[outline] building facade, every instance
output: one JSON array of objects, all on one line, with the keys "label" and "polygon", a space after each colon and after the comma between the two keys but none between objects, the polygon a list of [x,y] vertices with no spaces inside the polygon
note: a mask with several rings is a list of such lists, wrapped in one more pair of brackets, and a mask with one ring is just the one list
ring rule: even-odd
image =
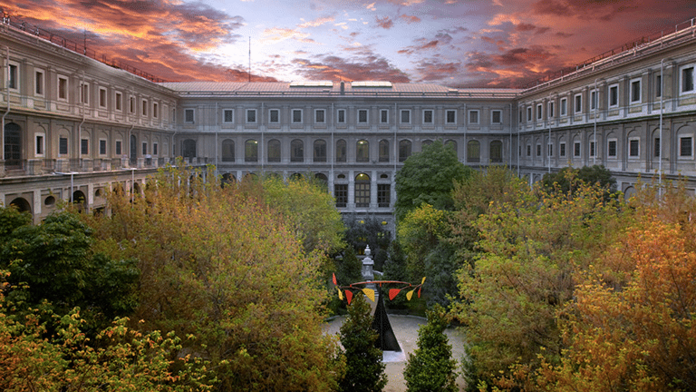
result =
[{"label": "building facade", "polygon": [[459,89],[430,84],[407,84],[384,82],[327,82],[265,83],[197,82],[167,83],[155,82],[108,65],[7,23],[0,25],[2,138],[4,143],[0,160],[0,202],[31,212],[37,222],[56,209],[57,200],[77,202],[87,211],[104,208],[104,191],[117,185],[136,193],[149,175],[180,156],[191,165],[214,164],[224,179],[238,179],[251,174],[274,173],[286,177],[308,173],[325,180],[342,214],[375,218],[392,228],[393,224],[394,176],[407,158],[438,138],[455,150],[462,163],[476,167],[507,165],[534,184],[546,173],[568,166],[602,164],[612,171],[622,190],[630,195],[639,176],[650,177],[660,172],[664,178],[687,177],[690,187],[696,187],[695,161],[696,99],[693,70],[696,63],[696,32],[692,24],[670,34],[591,61],[571,72],[525,89]]}]

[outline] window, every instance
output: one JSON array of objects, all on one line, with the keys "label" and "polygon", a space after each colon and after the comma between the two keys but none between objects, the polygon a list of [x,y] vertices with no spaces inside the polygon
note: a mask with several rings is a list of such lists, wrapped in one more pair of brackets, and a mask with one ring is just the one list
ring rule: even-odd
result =
[{"label": "window", "polygon": [[87,139],[81,139],[81,153],[82,155],[86,155],[89,154],[89,140]]},{"label": "window", "polygon": [[246,122],[250,124],[252,124],[256,123],[256,109],[247,109],[246,112]]},{"label": "window", "polygon": [[537,120],[542,120],[543,116],[543,111],[542,113],[543,105],[541,104],[537,104],[536,109],[536,115]]},{"label": "window", "polygon": [[590,108],[592,111],[596,110],[597,106],[597,95],[595,90],[592,90],[590,93]]},{"label": "window", "polygon": [[99,107],[102,108],[106,108],[107,104],[107,92],[106,88],[100,87],[99,90],[99,99],[98,97],[99,103]]},{"label": "window", "polygon": [[115,143],[115,154],[118,156],[122,155],[122,142],[121,140],[117,140]]},{"label": "window", "polygon": [[36,70],[35,73],[35,95],[39,96],[43,96],[44,94],[44,72],[42,71]]},{"label": "window", "polygon": [[[258,160],[258,143],[256,140],[250,139],[245,142],[245,162],[257,162]],[[255,109],[254,111],[254,116],[255,114]]]},{"label": "window", "polygon": [[295,139],[291,141],[291,162],[304,162],[304,160],[303,141],[299,139]]},{"label": "window", "polygon": [[346,123],[346,113],[345,109],[339,109],[337,112],[337,122],[342,124]]},{"label": "window", "polygon": [[148,154],[148,143],[146,142],[142,142],[142,154],[143,156]]},{"label": "window", "polygon": [[539,157],[541,156],[541,144],[537,144],[536,147],[536,156]]},{"label": "window", "polygon": [[385,139],[379,141],[379,162],[389,162],[390,151],[389,150],[389,141]]},{"label": "window", "polygon": [[58,76],[58,99],[61,100],[67,101],[68,99],[68,78]]},{"label": "window", "polygon": [[531,122],[532,120],[532,107],[530,106],[531,107],[527,107],[527,122]]},{"label": "window", "polygon": [[326,162],[327,160],[327,145],[325,141],[320,139],[314,141],[314,154],[313,158],[314,162]]},{"label": "window", "polygon": [[452,149],[457,155],[458,157],[457,145],[456,141],[452,140],[447,140],[445,143],[445,147]]},{"label": "window", "polygon": [[474,140],[470,140],[467,144],[467,162],[473,163],[480,162],[480,145],[479,141]]},{"label": "window", "polygon": [[234,110],[232,109],[224,109],[223,112],[223,123],[233,123],[234,121]]},{"label": "window", "polygon": [[692,137],[680,137],[680,157],[692,157],[693,153],[693,141]]},{"label": "window", "polygon": [[359,140],[356,144],[356,162],[369,162],[369,145],[368,141],[364,140]]},{"label": "window", "polygon": [[335,161],[338,162],[346,162],[347,154],[347,144],[345,140],[338,140],[336,143],[336,152]]},{"label": "window", "polygon": [[370,198],[371,188],[370,177],[364,173],[359,173],[355,178],[355,203],[356,207],[369,207],[370,203]]},{"label": "window", "polygon": [[281,162],[281,145],[280,141],[276,139],[273,139],[268,141],[267,148],[268,162]]},{"label": "window", "polygon": [[321,124],[325,123],[325,110],[323,109],[319,109],[315,110],[315,123],[317,123]]},{"label": "window", "polygon": [[368,122],[368,110],[364,109],[360,109],[359,111],[358,109],[358,123],[361,124],[367,124]]},{"label": "window", "polygon": [[129,99],[129,113],[134,114],[135,112],[135,98],[131,96]]},{"label": "window", "polygon": [[222,149],[221,153],[222,157],[222,162],[234,162],[235,160],[235,145],[234,141],[229,139],[225,139],[222,143]]},{"label": "window", "polygon": [[115,109],[118,111],[122,111],[122,93],[120,92],[116,92],[115,95]]},{"label": "window", "polygon": [[[197,148],[196,141],[192,139],[187,139],[183,141],[182,146],[183,154],[182,154],[184,158],[193,158],[197,156]],[[133,135],[131,141],[132,145],[135,145],[135,140]],[[133,152],[133,155],[135,155],[135,152]]]},{"label": "window", "polygon": [[292,112],[292,123],[302,123],[303,119],[303,111],[300,109],[293,109]]},{"label": "window", "polygon": [[502,111],[500,110],[495,110],[491,111],[491,123],[494,124],[501,124],[502,122]]},{"label": "window", "polygon": [[159,106],[157,102],[153,102],[153,110],[152,114],[153,118],[158,118],[159,108]]},{"label": "window", "polygon": [[400,114],[401,118],[400,117],[401,123],[402,124],[410,124],[411,120],[411,111],[409,110],[401,110]]},{"label": "window", "polygon": [[561,157],[565,157],[566,155],[566,144],[565,142],[561,142],[559,145],[559,156]]},{"label": "window", "polygon": [[639,79],[637,80],[632,80],[630,83],[630,102],[632,103],[636,103],[641,101],[641,80]]},{"label": "window", "polygon": [[456,124],[457,120],[456,117],[457,111],[455,110],[447,110],[446,113],[446,123],[449,124]]},{"label": "window", "polygon": [[407,140],[401,140],[399,143],[399,162],[403,162],[408,159],[408,158],[411,154],[412,145],[411,141]]},{"label": "window", "polygon": [[560,115],[562,116],[566,116],[567,114],[567,98],[561,98],[560,103]]},{"label": "window", "polygon": [[688,66],[683,68],[682,68],[680,73],[681,81],[680,85],[681,89],[681,93],[691,93],[695,91],[694,84],[694,66]]},{"label": "window", "polygon": [[660,157],[661,153],[661,145],[660,138],[654,138],[654,156],[656,157]]},{"label": "window", "polygon": [[590,157],[595,157],[596,152],[595,147],[595,142],[593,141],[592,140],[589,144],[589,153]]},{"label": "window", "polygon": [[380,112],[380,123],[383,124],[388,124],[389,120],[389,115],[388,117],[389,111],[386,109],[381,109]]},{"label": "window", "polygon": [[269,112],[269,123],[279,123],[279,113],[280,113],[278,109],[271,109]]},{"label": "window", "polygon": [[67,155],[68,153],[68,138],[64,137],[60,137],[59,140],[59,154],[62,155]]},{"label": "window", "polygon": [[609,86],[609,107],[614,107],[618,106],[618,85],[611,85],[613,86]]},{"label": "window", "polygon": [[390,207],[390,197],[391,193],[390,188],[390,184],[378,184],[377,187],[378,187],[377,192],[377,197],[378,207],[386,208]]},{"label": "window", "polygon": [[348,200],[348,184],[334,184],[334,196],[336,200],[336,207],[346,207]]},{"label": "window", "polygon": [[527,146],[526,153],[527,157],[530,157],[531,155],[531,145],[528,144]]},{"label": "window", "polygon": [[553,157],[553,144],[551,143],[550,142],[547,146],[547,156],[549,157]]},{"label": "window", "polygon": [[655,95],[658,99],[659,98],[662,96],[662,79],[661,75],[657,75],[655,79],[655,91],[656,91]]},{"label": "window", "polygon": [[185,109],[184,112],[184,122],[187,123],[194,123],[195,121],[195,110],[193,109]]},{"label": "window", "polygon": [[423,113],[423,123],[426,124],[432,124],[433,122],[433,110],[424,110]]},{"label": "window", "polygon": [[553,101],[549,101],[551,102],[548,102],[548,107],[547,112],[548,118],[553,118],[554,116],[554,106],[555,106]]},{"label": "window", "polygon": [[479,111],[477,110],[470,110],[469,113],[469,123],[472,124],[479,124]]},{"label": "window", "polygon": [[80,83],[80,103],[83,104],[89,104],[89,84],[85,83]]},{"label": "window", "polygon": [[639,155],[639,139],[629,139],[629,157],[638,157]]},{"label": "window", "polygon": [[574,157],[580,157],[581,155],[581,146],[580,142],[576,141],[575,143],[574,141],[574,151],[573,153]]},{"label": "window", "polygon": [[42,134],[40,135],[36,135],[35,145],[36,149],[35,148],[36,154],[37,156],[41,156],[43,155],[45,150],[44,139],[44,135]]},{"label": "window", "polygon": [[610,140],[609,139],[608,144],[607,156],[611,158],[616,158],[617,156],[617,141],[615,140]]},{"label": "window", "polygon": [[147,116],[148,114],[148,101],[144,100],[141,102],[142,110],[141,112],[142,116]]},{"label": "window", "polygon": [[153,149],[152,154],[154,155],[158,155],[158,143],[153,143]]},{"label": "window", "polygon": [[574,111],[576,114],[582,112],[582,94],[576,94],[574,98]]},{"label": "window", "polygon": [[502,158],[503,143],[501,141],[495,140],[497,141],[492,141],[490,144],[490,162],[495,163],[499,163],[503,161]]},{"label": "window", "polygon": [[9,89],[18,90],[19,88],[19,76],[18,72],[19,66],[16,64],[10,64],[9,66],[8,85]]}]

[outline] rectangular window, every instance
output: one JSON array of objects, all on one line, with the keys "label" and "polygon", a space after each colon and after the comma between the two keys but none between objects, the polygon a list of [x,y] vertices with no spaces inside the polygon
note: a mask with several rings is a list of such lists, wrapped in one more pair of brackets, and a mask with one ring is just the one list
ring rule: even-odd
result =
[{"label": "rectangular window", "polygon": [[130,96],[132,97],[129,98],[129,112],[130,114],[134,114],[136,109],[135,106],[135,97]]},{"label": "rectangular window", "polygon": [[293,109],[292,112],[292,122],[295,123],[302,123],[302,117],[303,111],[300,109]]},{"label": "rectangular window", "polygon": [[107,104],[106,100],[107,94],[107,90],[104,88],[99,87],[99,107],[102,108],[106,108]]},{"label": "rectangular window", "polygon": [[148,114],[148,101],[144,100],[142,102],[142,110],[141,112],[142,116],[147,116]]},{"label": "rectangular window", "polygon": [[532,107],[527,107],[527,122],[531,122],[532,120]]},{"label": "rectangular window", "polygon": [[469,113],[469,123],[472,124],[479,124],[479,111],[477,110],[470,110]]},{"label": "rectangular window", "polygon": [[10,64],[9,66],[8,85],[9,89],[18,90],[19,88],[18,70],[19,66],[15,64]]},{"label": "rectangular window", "polygon": [[563,142],[559,144],[559,156],[561,157],[565,157],[566,155],[566,146],[565,142]]},{"label": "rectangular window", "polygon": [[44,94],[44,75],[43,71],[41,71],[37,70],[36,72],[35,70],[35,95],[39,96],[43,96]]},{"label": "rectangular window", "polygon": [[194,123],[195,121],[195,110],[193,109],[184,109],[184,122],[187,123]]},{"label": "rectangular window", "polygon": [[615,140],[610,140],[609,139],[608,144],[607,156],[613,158],[617,157],[617,141]]},{"label": "rectangular window", "polygon": [[595,90],[592,90],[590,93],[590,109],[593,111],[597,109],[597,95]]},{"label": "rectangular window", "polygon": [[553,144],[548,144],[547,152],[548,156],[547,154],[548,157],[553,157]]},{"label": "rectangular window", "polygon": [[345,109],[339,109],[337,112],[337,122],[340,123],[346,123],[346,113]]},{"label": "rectangular window", "polygon": [[234,121],[234,110],[230,109],[224,109],[223,112],[223,123],[233,123]]},{"label": "rectangular window", "polygon": [[39,156],[44,154],[44,135],[36,135],[36,155]]},{"label": "rectangular window", "polygon": [[629,157],[638,157],[639,155],[639,139],[630,139],[629,142]]},{"label": "rectangular window", "polygon": [[271,109],[269,112],[269,123],[279,123],[279,113],[280,115],[279,109]]},{"label": "rectangular window", "polygon": [[348,200],[348,184],[334,184],[334,195],[336,202],[336,207],[346,207]]},{"label": "rectangular window", "polygon": [[582,94],[576,94],[574,98],[574,104],[575,102],[574,111],[576,113],[581,113],[582,111]]},{"label": "rectangular window", "polygon": [[122,142],[121,140],[117,140],[115,143],[115,154],[118,156],[122,155]]},{"label": "rectangular window", "polygon": [[494,124],[501,124],[502,122],[502,111],[500,110],[495,110],[491,111],[491,123]]},{"label": "rectangular window", "polygon": [[618,85],[613,85],[609,87],[609,107],[614,107],[618,106]]},{"label": "rectangular window", "polygon": [[390,207],[390,199],[391,193],[390,188],[390,184],[378,184],[378,191],[377,195],[378,199],[378,207],[386,208]]},{"label": "rectangular window", "polygon": [[254,109],[247,109],[246,112],[246,122],[251,124],[256,123],[256,110]]},{"label": "rectangular window", "polygon": [[574,157],[580,157],[581,155],[581,146],[580,142],[574,142]]},{"label": "rectangular window", "polygon": [[153,143],[153,149],[152,154],[154,155],[158,155],[158,143]]},{"label": "rectangular window", "polygon": [[661,75],[657,75],[655,79],[655,88],[656,94],[654,95],[658,98],[662,96],[662,79]]},{"label": "rectangular window", "polygon": [[81,153],[82,155],[86,155],[89,154],[89,140],[87,139],[81,139]]},{"label": "rectangular window", "polygon": [[527,156],[530,157],[531,155],[531,145],[527,145]]},{"label": "rectangular window", "polygon": [[596,142],[592,141],[589,143],[589,147],[590,153],[589,152],[590,157],[595,157],[596,152],[595,147],[595,143]]},{"label": "rectangular window", "polygon": [[410,110],[401,110],[400,114],[401,118],[401,124],[410,124],[411,120],[411,118],[410,114],[411,114]]},{"label": "rectangular window", "polygon": [[457,121],[456,118],[457,111],[455,110],[447,110],[446,113],[446,124],[456,124]]},{"label": "rectangular window", "polygon": [[562,116],[566,116],[567,114],[567,98],[562,98],[560,101],[560,115]]},{"label": "rectangular window", "polygon": [[681,137],[680,140],[680,156],[683,157],[692,157],[693,149],[692,137]]},{"label": "rectangular window", "polygon": [[360,109],[359,111],[358,109],[358,123],[361,124],[367,124],[368,120],[368,110],[364,109]]},{"label": "rectangular window", "polygon": [[630,99],[631,103],[636,103],[641,101],[641,81],[639,78],[638,80],[634,80],[630,82],[631,90],[630,88],[631,94],[631,95]]},{"label": "rectangular window", "polygon": [[117,111],[121,111],[122,109],[122,93],[118,92],[116,92],[115,95],[115,108]]},{"label": "rectangular window", "polygon": [[64,77],[58,77],[58,99],[61,100],[68,100],[68,79]]},{"label": "rectangular window", "polygon": [[681,89],[681,93],[689,93],[694,92],[694,66],[691,66],[682,68],[680,75],[681,77],[681,81],[680,85]]},{"label": "rectangular window", "polygon": [[325,123],[325,110],[323,109],[319,109],[315,110],[315,123],[317,123],[321,124]]},{"label": "rectangular window", "polygon": [[655,138],[654,141],[654,156],[656,157],[660,157],[661,152],[660,149],[661,149],[660,138]]},{"label": "rectangular window", "polygon": [[158,118],[159,107],[157,102],[153,102],[153,110],[152,114],[153,118]]},{"label": "rectangular window", "polygon": [[147,142],[143,142],[142,145],[142,155],[147,155],[147,150],[148,144]]},{"label": "rectangular window", "polygon": [[63,137],[60,137],[59,140],[59,155],[67,155],[68,153],[68,139]]},{"label": "rectangular window", "polygon": [[536,115],[537,120],[542,120],[543,116],[542,108],[543,108],[542,104],[537,104],[536,108],[537,116]]},{"label": "rectangular window", "polygon": [[554,102],[552,101],[550,102],[548,102],[548,108],[547,110],[548,118],[553,118],[554,116]]},{"label": "rectangular window", "polygon": [[380,112],[380,123],[385,124],[387,124],[389,121],[388,115],[389,111],[385,109],[381,109]]},{"label": "rectangular window", "polygon": [[426,124],[432,124],[433,122],[433,110],[424,110],[423,113],[423,123]]},{"label": "rectangular window", "polygon": [[80,103],[83,104],[89,104],[89,84],[85,83],[81,83],[80,86]]},{"label": "rectangular window", "polygon": [[99,154],[102,155],[106,155],[107,153],[107,141],[103,139],[100,139],[99,142]]},{"label": "rectangular window", "polygon": [[536,156],[539,157],[541,156],[541,146],[542,145],[538,144],[536,146]]}]

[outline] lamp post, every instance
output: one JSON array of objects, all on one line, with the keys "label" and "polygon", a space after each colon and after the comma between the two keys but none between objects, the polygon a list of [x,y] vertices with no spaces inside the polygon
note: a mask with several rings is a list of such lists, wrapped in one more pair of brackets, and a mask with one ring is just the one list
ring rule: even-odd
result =
[{"label": "lamp post", "polygon": [[70,203],[72,204],[74,200],[73,201],[74,195],[74,174],[77,172],[54,172],[54,174],[61,175],[70,175]]}]

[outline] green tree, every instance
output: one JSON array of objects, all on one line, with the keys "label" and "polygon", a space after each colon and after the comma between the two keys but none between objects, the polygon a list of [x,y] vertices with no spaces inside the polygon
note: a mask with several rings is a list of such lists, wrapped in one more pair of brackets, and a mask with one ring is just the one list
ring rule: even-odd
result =
[{"label": "green tree", "polygon": [[384,371],[385,365],[382,361],[383,354],[381,350],[375,347],[375,343],[378,337],[377,333],[371,326],[373,318],[370,313],[371,308],[361,293],[353,298],[352,302],[348,307],[348,315],[340,330],[340,339],[345,351],[346,363],[346,372],[340,384],[340,390],[344,392],[378,392],[383,390],[387,382],[387,377]]},{"label": "green tree", "polygon": [[418,332],[417,347],[413,353],[409,353],[408,360],[404,372],[408,392],[429,392],[434,391],[453,392],[457,391],[456,380],[456,372],[457,362],[452,357],[452,348],[444,331],[448,324],[445,309],[437,305],[431,310],[426,311],[428,322],[420,327]]},{"label": "green tree", "polygon": [[381,271],[387,256],[387,250],[391,242],[391,233],[386,230],[384,225],[376,219],[371,217],[360,219],[353,217],[347,217],[346,222],[347,229],[345,233],[345,239],[348,245],[353,247],[357,251],[363,251],[369,245],[372,252],[376,270]]},{"label": "green tree", "polygon": [[395,177],[395,188],[397,195],[397,199],[395,203],[395,216],[398,222],[410,211],[425,203],[431,205],[436,209],[444,210],[453,208],[451,193],[455,181],[461,181],[471,175],[472,169],[459,162],[456,152],[450,147],[443,144],[441,140],[437,140],[430,145],[423,148],[422,152],[412,155],[404,162],[404,166],[398,171]]},{"label": "green tree", "polygon": [[542,180],[542,184],[548,192],[560,192],[567,195],[573,195],[581,186],[595,186],[604,189],[604,197],[607,201],[611,197],[616,198],[616,181],[609,170],[602,165],[595,165],[593,166],[585,166],[579,169],[570,167],[566,167],[555,173],[545,174]]}]

